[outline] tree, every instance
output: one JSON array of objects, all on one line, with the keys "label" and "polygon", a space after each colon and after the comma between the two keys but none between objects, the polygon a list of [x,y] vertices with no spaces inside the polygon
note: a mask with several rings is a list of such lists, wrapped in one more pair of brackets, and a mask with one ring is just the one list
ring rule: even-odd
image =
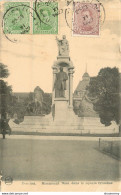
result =
[{"label": "tree", "polygon": [[1,63],[0,64],[0,112],[1,116],[0,121],[0,132],[2,133],[3,137],[3,139],[5,139],[5,135],[7,132],[8,130],[10,135],[11,130],[8,124],[8,122],[7,115],[9,106],[8,106],[12,100],[11,92],[12,92],[11,86],[8,86],[7,82],[4,81],[3,78],[7,78],[9,76],[9,72],[8,71],[7,66]]},{"label": "tree", "polygon": [[115,68],[111,68],[107,67],[100,70],[97,76],[98,77],[92,77],[89,84],[88,89],[90,98],[94,98],[97,100],[93,102],[94,108],[94,109],[99,115],[101,123],[105,124],[105,126],[109,126],[111,123],[111,121],[115,121],[118,125],[120,122],[120,74],[118,68],[114,67]]},{"label": "tree", "polygon": [[12,97],[11,94],[12,90],[11,86],[8,86],[7,82],[4,81],[3,78],[7,78],[9,76],[9,72],[8,71],[7,66],[1,63],[0,64],[0,109],[1,117],[6,118],[6,114],[8,110],[8,106],[11,101],[12,101]]},{"label": "tree", "polygon": [[9,72],[8,71],[7,66],[1,63],[0,64],[0,78],[7,78],[9,76]]}]

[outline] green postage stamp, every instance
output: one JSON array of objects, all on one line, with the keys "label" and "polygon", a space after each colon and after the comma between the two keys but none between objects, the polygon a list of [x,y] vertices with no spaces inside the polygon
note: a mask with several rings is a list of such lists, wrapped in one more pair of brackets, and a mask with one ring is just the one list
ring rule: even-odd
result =
[{"label": "green postage stamp", "polygon": [[30,32],[30,9],[29,11],[30,3],[28,2],[6,2],[4,5],[4,33],[9,34],[29,34]]},{"label": "green postage stamp", "polygon": [[33,3],[33,7],[35,10],[33,16],[33,34],[57,34],[58,32],[58,3],[56,2],[40,2],[36,3]]},{"label": "green postage stamp", "polygon": [[58,34],[58,3],[56,2],[33,2],[33,4],[32,4],[29,2],[6,2],[4,5],[4,14],[3,18],[4,24],[4,33],[9,34],[30,34],[31,31],[34,34]]}]

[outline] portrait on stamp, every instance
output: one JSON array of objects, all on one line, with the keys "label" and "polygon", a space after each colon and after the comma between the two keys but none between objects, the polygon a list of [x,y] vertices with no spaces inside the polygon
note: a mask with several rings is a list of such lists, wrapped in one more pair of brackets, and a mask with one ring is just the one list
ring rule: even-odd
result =
[{"label": "portrait on stamp", "polygon": [[73,10],[74,8],[73,29],[73,34],[76,35],[99,35],[100,25],[100,5],[99,3],[93,4],[95,3],[86,3],[76,2],[75,1]]},{"label": "portrait on stamp", "polygon": [[4,32],[7,34],[29,34],[30,32],[30,17],[29,19],[30,12],[29,8],[30,4],[29,2],[23,2],[25,3],[19,2],[6,2],[4,6]]},{"label": "portrait on stamp", "polygon": [[36,10],[38,14],[38,16],[35,11],[34,13],[33,16],[33,33],[36,34],[57,34],[58,32],[58,16],[57,12],[58,8],[58,3],[56,2],[51,2],[51,0],[49,4],[48,4],[45,2],[41,2],[33,3],[33,7],[37,9]]}]

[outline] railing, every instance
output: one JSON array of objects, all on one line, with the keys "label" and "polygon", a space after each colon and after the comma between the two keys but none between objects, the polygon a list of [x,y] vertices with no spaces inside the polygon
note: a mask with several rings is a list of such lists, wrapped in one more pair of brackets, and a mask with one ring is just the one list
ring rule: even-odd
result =
[{"label": "railing", "polygon": [[99,138],[99,149],[100,151],[113,157],[119,159],[121,159],[121,141],[117,139],[117,140],[112,138],[112,140],[110,139]]}]

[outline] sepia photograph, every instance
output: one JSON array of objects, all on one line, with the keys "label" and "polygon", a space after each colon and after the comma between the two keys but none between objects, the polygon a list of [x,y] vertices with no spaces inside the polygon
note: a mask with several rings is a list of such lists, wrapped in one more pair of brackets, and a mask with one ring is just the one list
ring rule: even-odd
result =
[{"label": "sepia photograph", "polygon": [[34,191],[38,192],[43,191],[115,191],[121,191],[121,101],[121,0],[27,0],[1,0],[0,3],[0,188],[1,192],[12,191]]}]

